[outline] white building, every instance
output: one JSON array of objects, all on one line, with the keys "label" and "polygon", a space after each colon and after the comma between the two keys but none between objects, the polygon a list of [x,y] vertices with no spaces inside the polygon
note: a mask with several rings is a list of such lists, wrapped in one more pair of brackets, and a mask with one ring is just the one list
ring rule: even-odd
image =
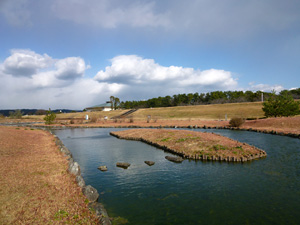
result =
[{"label": "white building", "polygon": [[109,102],[104,103],[99,105],[97,105],[90,107],[86,108],[87,111],[109,111],[113,110],[111,106],[111,103]]}]

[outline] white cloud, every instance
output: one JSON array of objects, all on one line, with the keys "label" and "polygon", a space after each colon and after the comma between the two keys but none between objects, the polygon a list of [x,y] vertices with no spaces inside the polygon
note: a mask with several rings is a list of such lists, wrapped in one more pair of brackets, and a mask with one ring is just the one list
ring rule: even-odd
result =
[{"label": "white cloud", "polygon": [[4,63],[2,65],[2,69],[4,73],[9,74],[15,76],[31,76],[37,72],[40,69],[50,66],[52,63],[52,59],[47,54],[41,55],[29,50],[15,49],[11,51],[11,56],[5,59]]},{"label": "white cloud", "polygon": [[125,1],[100,0],[88,0],[84,1],[70,0],[58,1],[60,0],[55,0],[53,4],[52,9],[55,15],[59,18],[75,22],[75,23],[107,28],[115,28],[120,25],[128,25],[134,27],[150,27],[165,26],[168,24],[168,20],[166,19],[165,15],[156,13],[154,12],[155,4],[154,2],[129,1]]},{"label": "white cloud", "polygon": [[[174,66],[165,67],[157,63],[152,59],[147,59],[134,55],[123,55],[114,57],[111,61],[111,65],[98,72],[94,78],[84,77],[85,72],[87,68],[83,59],[79,57],[70,57],[62,59],[54,59],[46,54],[42,55],[29,50],[13,50],[0,66],[0,100],[2,109],[17,108],[59,108],[82,109],[89,106],[102,103],[108,100],[111,95],[118,96],[122,101],[129,100],[138,100],[182,93],[206,92],[220,90],[234,90],[239,89],[237,82],[230,71],[219,70],[213,69],[201,71],[197,69]],[[274,90],[279,91],[284,88],[279,85],[273,85],[251,83],[249,87],[253,90],[258,90],[269,91]]]},{"label": "white cloud", "polygon": [[91,66],[86,66],[84,60],[79,57],[70,57],[62,59],[53,59],[46,54],[41,55],[29,50],[24,50],[20,49],[11,51],[11,56],[7,57],[0,66],[0,100],[2,109],[17,108],[59,108],[82,109],[89,106],[102,103],[108,100],[110,95],[115,95],[123,88],[123,84],[108,83],[104,82],[100,83],[90,78],[84,78],[84,72]]},{"label": "white cloud", "polygon": [[56,77],[60,79],[72,79],[83,76],[86,69],[86,68],[84,60],[78,57],[69,57],[64,59],[58,60],[55,64],[55,66],[57,69]]},{"label": "white cloud", "polygon": [[217,89],[224,90],[234,89],[237,85],[237,81],[232,76],[231,72],[222,70],[211,69],[202,71],[191,68],[186,68],[175,66],[164,67],[158,64],[152,59],[144,59],[141,57],[134,55],[122,55],[116,57],[111,60],[111,66],[106,67],[104,72],[103,70],[99,71],[95,77],[96,80],[103,82],[118,83],[134,87],[142,85],[144,90],[147,89],[152,90],[154,85],[163,89],[185,89],[186,92],[196,89],[211,90]]},{"label": "white cloud", "polygon": [[262,84],[255,84],[254,82],[250,82],[252,83],[249,83],[249,89],[252,90],[257,90],[265,92],[270,92],[274,90],[277,94],[278,93],[283,90],[284,90],[284,87],[280,85],[276,85]]},{"label": "white cloud", "polygon": [[17,49],[11,50],[11,56],[7,57],[1,65],[0,67],[2,71],[3,75],[11,75],[17,77],[26,77],[30,79],[34,87],[58,87],[70,85],[75,79],[79,78],[84,76],[85,70],[89,68],[89,66],[86,66],[84,60],[79,57],[70,57],[62,59],[53,59],[46,54],[41,55],[29,50]]}]

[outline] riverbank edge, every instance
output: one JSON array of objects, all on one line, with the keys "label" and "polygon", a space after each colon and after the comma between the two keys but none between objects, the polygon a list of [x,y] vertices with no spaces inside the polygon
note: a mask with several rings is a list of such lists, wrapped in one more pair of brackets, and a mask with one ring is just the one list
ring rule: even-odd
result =
[{"label": "riverbank edge", "polygon": [[[117,134],[114,132],[110,132],[110,135],[120,139],[138,141],[145,143],[163,150],[174,154],[186,159],[196,160],[207,161],[217,161],[232,162],[241,163],[245,162],[249,162],[257,159],[264,158],[268,155],[267,154],[266,152],[254,146],[250,146],[259,151],[259,154],[256,154],[249,157],[242,157],[240,158],[227,156],[229,157],[221,157],[213,156],[210,158],[205,155],[200,156],[195,155],[185,154],[184,152],[180,152],[165,145],[161,145],[157,142],[153,142],[144,138],[126,137],[122,137],[121,135]],[[233,139],[228,138],[228,139],[233,140]]]},{"label": "riverbank edge", "polygon": [[[71,174],[69,175],[74,174],[76,178],[75,180],[78,186],[83,190],[86,187],[83,177],[81,176],[80,167],[78,163],[74,161],[72,154],[70,151],[57,136],[52,131],[48,130],[44,130],[44,131],[48,132],[53,136],[55,140],[55,144],[59,147],[59,149],[67,159],[69,161],[68,166],[68,172]],[[103,204],[98,202],[90,202],[87,207],[93,209],[98,217],[101,224],[106,225],[110,225],[112,224],[110,220],[107,212]],[[75,173],[70,172],[76,163],[78,166]],[[83,194],[85,195],[84,191]]]},{"label": "riverbank edge", "polygon": [[300,140],[300,133],[287,132],[287,133],[279,131],[275,129],[270,130],[253,128],[242,128],[223,126],[209,126],[205,125],[201,126],[195,125],[179,126],[173,125],[169,125],[161,126],[163,125],[151,126],[147,126],[127,125],[107,126],[100,126],[102,125],[97,126],[93,125],[89,126],[90,125],[79,126],[57,125],[24,125],[24,126],[40,128],[57,128],[61,129],[66,128],[158,128],[156,129],[165,128],[175,128],[200,129],[224,129],[228,130],[247,131],[261,133],[276,135],[282,136],[286,136],[294,138],[299,138]]}]

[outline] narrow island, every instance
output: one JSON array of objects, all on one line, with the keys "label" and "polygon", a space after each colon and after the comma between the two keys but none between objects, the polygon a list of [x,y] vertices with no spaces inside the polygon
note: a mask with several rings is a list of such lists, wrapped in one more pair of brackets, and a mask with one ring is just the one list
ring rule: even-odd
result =
[{"label": "narrow island", "polygon": [[110,132],[111,135],[121,139],[141,141],[188,159],[201,160],[226,161],[229,162],[244,162],[249,161],[267,156],[266,152],[248,144],[239,142],[217,134],[211,133],[182,130],[152,129],[130,129],[128,130]]}]

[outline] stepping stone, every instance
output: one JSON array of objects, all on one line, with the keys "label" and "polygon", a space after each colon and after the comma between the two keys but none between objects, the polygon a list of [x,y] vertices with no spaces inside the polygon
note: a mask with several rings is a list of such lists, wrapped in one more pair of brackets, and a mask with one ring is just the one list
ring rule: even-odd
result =
[{"label": "stepping stone", "polygon": [[118,162],[116,164],[117,167],[121,167],[122,168],[127,169],[131,164],[124,162],[126,163]]},{"label": "stepping stone", "polygon": [[98,169],[104,172],[105,171],[107,171],[107,166],[99,166]]},{"label": "stepping stone", "polygon": [[147,165],[151,166],[155,164],[155,162],[151,161],[144,161]]},{"label": "stepping stone", "polygon": [[166,156],[165,159],[166,159],[173,162],[180,163],[181,163],[184,159],[180,157]]}]

